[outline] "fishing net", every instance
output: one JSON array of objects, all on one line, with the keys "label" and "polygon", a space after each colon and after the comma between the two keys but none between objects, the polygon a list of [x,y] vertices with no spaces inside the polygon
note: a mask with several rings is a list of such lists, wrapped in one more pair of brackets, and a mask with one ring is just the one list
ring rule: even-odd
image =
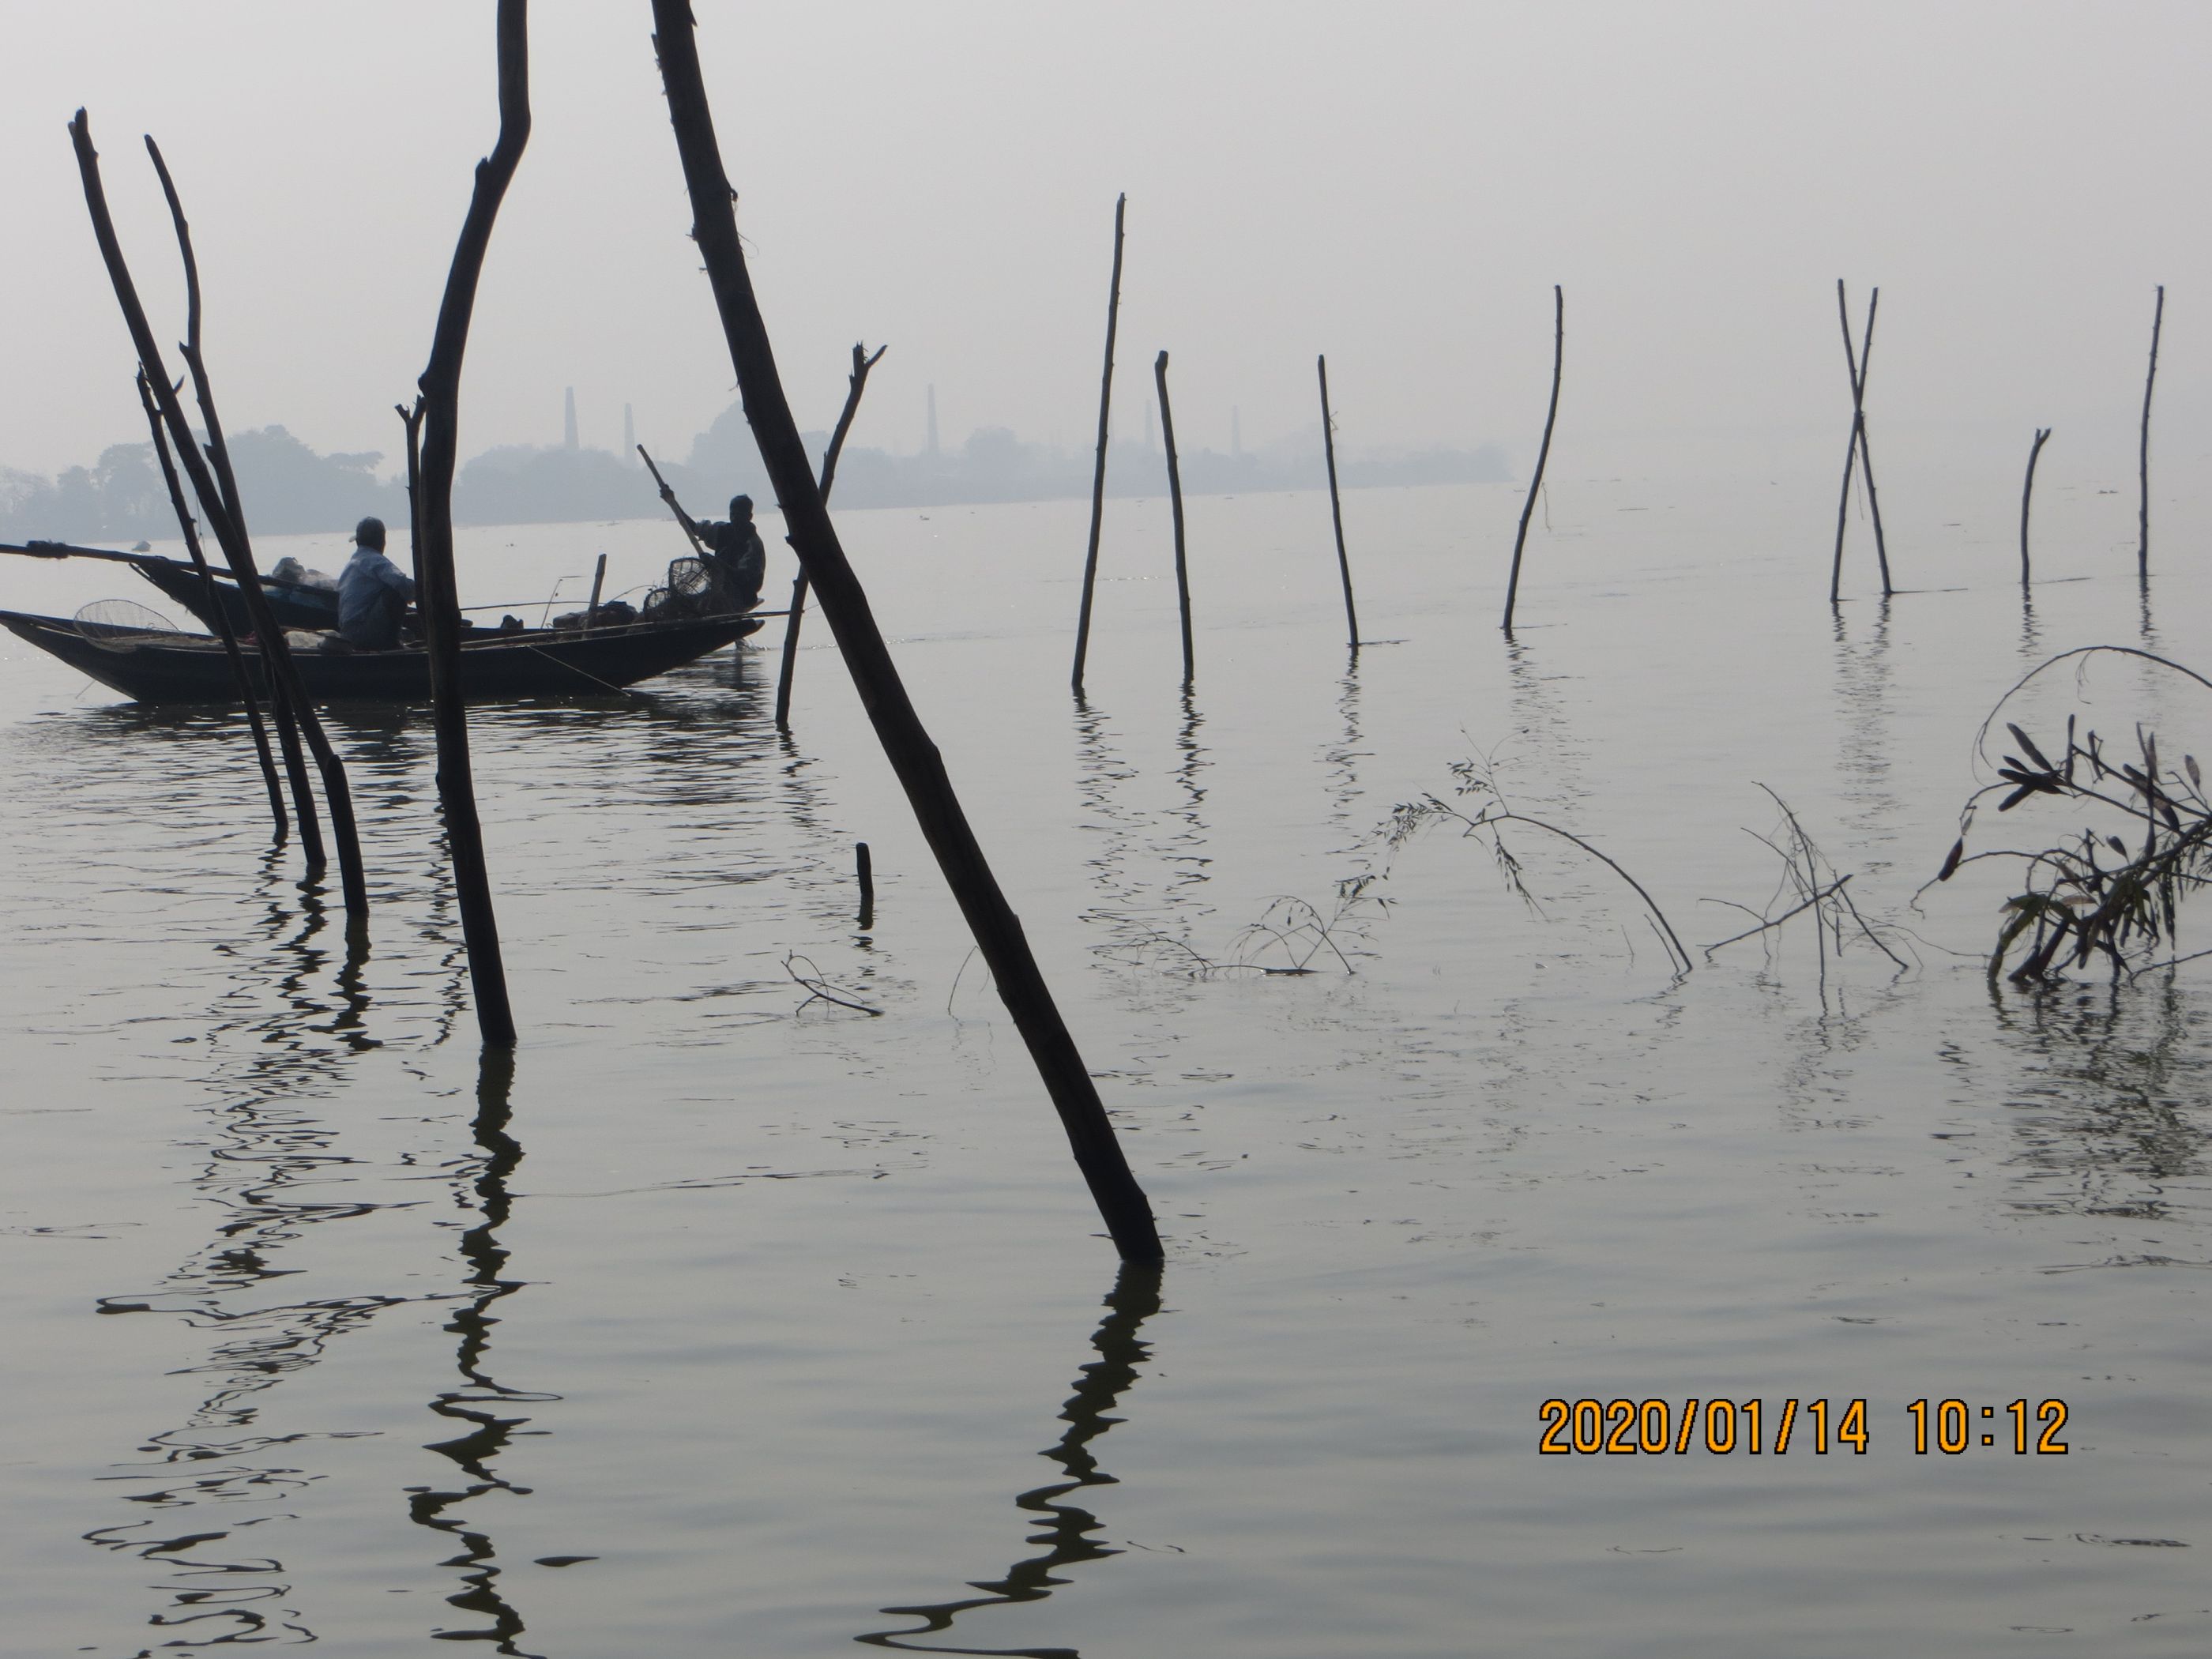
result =
[{"label": "fishing net", "polygon": [[143,605],[125,599],[105,599],[88,605],[76,613],[73,623],[83,638],[105,649],[129,652],[142,644],[174,643],[202,637],[185,631],[161,614]]}]

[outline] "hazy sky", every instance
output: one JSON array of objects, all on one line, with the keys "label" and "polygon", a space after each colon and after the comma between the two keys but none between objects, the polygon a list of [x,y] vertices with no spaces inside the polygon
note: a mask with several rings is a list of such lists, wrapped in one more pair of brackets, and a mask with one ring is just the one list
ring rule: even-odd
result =
[{"label": "hazy sky", "polygon": [[[1884,286],[1872,405],[1888,427],[1948,422],[2008,434],[2041,423],[2124,447],[2140,387],[2154,283],[2170,285],[2160,408],[2185,433],[2212,412],[2209,5],[2190,3],[1713,3],[1519,4],[744,4],[696,0],[706,68],[763,302],[802,425],[830,422],[854,339],[890,343],[854,441],[916,448],[933,381],[948,445],[980,423],[1085,444],[1095,407],[1113,198],[1130,195],[1118,428],[1134,437],[1156,349],[1169,348],[1183,441],[1225,448],[1232,404],[1250,446],[1314,421],[1313,354],[1326,349],[1346,442],[1533,443],[1548,374],[1551,283],[1567,288],[1569,374],[1560,442],[1687,431],[1824,432],[1849,417],[1832,283]],[[49,471],[141,435],[128,343],[89,234],[64,125],[88,106],[124,237],[166,341],[180,329],[180,281],[141,134],[160,138],[192,216],[207,294],[209,355],[229,424],[284,423],[319,449],[394,451],[472,179],[496,129],[489,0],[0,2],[0,128],[7,190],[0,294],[0,465]],[[616,447],[627,400],[643,438],[675,453],[733,396],[728,361],[696,264],[641,0],[539,0],[532,15],[535,134],[495,234],[462,388],[463,449],[560,440],[562,387],[575,386],[585,442]]]}]

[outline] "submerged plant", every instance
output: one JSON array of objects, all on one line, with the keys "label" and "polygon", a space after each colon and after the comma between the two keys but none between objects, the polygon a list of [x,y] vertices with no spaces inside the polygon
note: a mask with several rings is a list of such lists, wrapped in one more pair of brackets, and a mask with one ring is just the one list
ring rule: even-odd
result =
[{"label": "submerged plant", "polygon": [[[1996,860],[2021,864],[2025,884],[2002,905],[2003,920],[1988,964],[1992,981],[2002,973],[2015,984],[2043,983],[2100,959],[2117,977],[2154,965],[2172,944],[2181,900],[2212,881],[2212,809],[2196,758],[2184,754],[2179,768],[2162,763],[2155,732],[2137,724],[2131,744],[2115,750],[2094,731],[2080,732],[2071,715],[2055,762],[2016,722],[2004,725],[2015,746],[1996,767],[1998,781],[1977,791],[1962,811],[1960,834],[1934,881],[1946,882],[1965,866]],[[2097,820],[2051,846],[1966,851],[1977,814],[1993,795],[2000,815],[2041,795],[2094,810]],[[2064,653],[2033,671],[2002,699],[1983,727],[1976,752],[1984,757],[1990,730],[2020,688],[2057,662],[2103,652],[2139,658],[2211,687],[2212,682],[2167,659],[2128,647],[2094,647]]]}]

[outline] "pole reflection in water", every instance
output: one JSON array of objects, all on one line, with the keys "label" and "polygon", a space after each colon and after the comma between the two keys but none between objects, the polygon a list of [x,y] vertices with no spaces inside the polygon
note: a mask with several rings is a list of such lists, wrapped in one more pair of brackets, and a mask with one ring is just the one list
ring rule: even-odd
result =
[{"label": "pole reflection in water", "polygon": [[1139,1334],[1146,1321],[1161,1310],[1162,1268],[1159,1263],[1124,1263],[1105,1304],[1109,1311],[1091,1339],[1098,1359],[1084,1365],[1060,1417],[1070,1425],[1059,1442],[1038,1454],[1059,1465],[1068,1477],[1017,1495],[1018,1508],[1042,1517],[1042,1530],[1026,1541],[1047,1546],[1042,1553],[1016,1561],[999,1581],[970,1581],[984,1595],[938,1604],[884,1607],[884,1613],[924,1621],[912,1629],[866,1633],[854,1638],[860,1643],[908,1651],[996,1656],[1003,1659],[1078,1659],[1077,1649],[957,1646],[912,1639],[950,1631],[958,1615],[980,1608],[1044,1600],[1067,1579],[1054,1576],[1059,1570],[1122,1553],[1096,1537],[1103,1524],[1085,1508],[1056,1501],[1082,1489],[1117,1484],[1097,1463],[1091,1445],[1121,1419],[1109,1414],[1152,1354]]},{"label": "pole reflection in water", "polygon": [[[220,1000],[210,1022],[210,1043],[242,1033],[252,1044],[242,1079],[218,1084],[232,1095],[214,1114],[213,1152],[191,1184],[222,1214],[211,1241],[149,1294],[102,1297],[100,1314],[169,1313],[219,1337],[204,1361],[182,1369],[222,1379],[182,1425],[152,1434],[142,1446],[162,1469],[190,1470],[185,1478],[127,1494],[148,1517],[92,1529],[85,1541],[157,1565],[167,1577],[152,1586],[169,1604],[149,1617],[165,1649],[316,1640],[280,1559],[264,1552],[278,1539],[256,1532],[252,1553],[240,1554],[234,1534],[295,1518],[289,1506],[323,1477],[305,1463],[311,1442],[352,1437],[347,1431],[266,1432],[261,1424],[269,1391],[319,1362],[332,1341],[410,1297],[375,1293],[315,1297],[269,1305],[257,1300],[270,1285],[310,1269],[285,1262],[285,1252],[324,1224],[366,1217],[389,1206],[366,1198],[333,1199],[331,1189],[366,1177],[365,1160],[343,1150],[307,1103],[336,1092],[352,1057],[380,1045],[364,1030],[366,939],[348,930],[332,1000],[316,988],[330,961],[317,937],[331,925],[319,885],[302,883],[296,912],[285,900],[281,853],[270,852],[264,869],[270,947],[264,954],[242,951],[234,990]],[[100,1478],[137,1483],[141,1464]],[[258,1001],[267,986],[277,994],[273,1006]]]},{"label": "pole reflection in water", "polygon": [[1162,854],[1166,862],[1177,867],[1164,895],[1171,904],[1193,897],[1197,886],[1209,880],[1208,829],[1202,811],[1207,792],[1200,777],[1210,766],[1209,751],[1197,741],[1205,720],[1196,708],[1193,691],[1186,684],[1180,697],[1183,717],[1175,741],[1180,756],[1174,775],[1185,799],[1174,813],[1186,827],[1163,844]]},{"label": "pole reflection in water", "polygon": [[[1844,794],[1850,805],[1854,843],[1870,851],[1897,840],[1896,824],[1904,815],[1891,778],[1896,742],[1890,726],[1893,670],[1891,660],[1892,603],[1885,598],[1875,603],[1873,623],[1863,643],[1854,644],[1840,607],[1834,621],[1838,696],[1844,718],[1838,769],[1844,782]],[[1861,880],[1869,883],[1890,867],[1890,861],[1877,855],[1867,859]]]},{"label": "pole reflection in water", "polygon": [[1358,778],[1358,763],[1370,757],[1363,748],[1359,714],[1358,653],[1356,647],[1350,653],[1337,705],[1342,725],[1340,736],[1324,746],[1322,753],[1332,806],[1329,821],[1333,830],[1352,838],[1331,850],[1331,856],[1350,856],[1362,852],[1370,837],[1371,824],[1353,828],[1353,808],[1363,794]]},{"label": "pole reflection in water", "polygon": [[517,1405],[552,1401],[560,1396],[516,1389],[495,1381],[489,1369],[494,1304],[521,1289],[523,1281],[502,1276],[511,1254],[497,1240],[497,1231],[509,1218],[512,1202],[506,1182],[523,1157],[521,1146],[507,1132],[514,1067],[513,1051],[487,1048],[480,1060],[474,1136],[483,1155],[473,1185],[480,1221],[463,1235],[458,1249],[469,1270],[466,1297],[445,1329],[460,1337],[455,1361],[461,1385],[439,1394],[429,1404],[430,1411],[466,1426],[459,1437],[426,1446],[454,1462],[467,1483],[454,1491],[410,1487],[408,1510],[414,1522],[455,1539],[462,1549],[442,1565],[459,1569],[464,1589],[447,1599],[449,1605],[489,1620],[488,1626],[431,1632],[435,1640],[494,1642],[499,1654],[520,1655],[514,1640],[524,1633],[524,1620],[499,1589],[500,1570],[489,1532],[446,1511],[494,1492],[521,1496],[529,1492],[495,1473],[492,1464],[529,1418],[507,1414]]}]

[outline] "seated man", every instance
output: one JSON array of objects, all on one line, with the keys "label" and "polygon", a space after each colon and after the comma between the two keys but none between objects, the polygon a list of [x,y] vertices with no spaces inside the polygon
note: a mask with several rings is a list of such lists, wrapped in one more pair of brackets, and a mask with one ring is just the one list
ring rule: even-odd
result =
[{"label": "seated man", "polygon": [[407,602],[415,596],[416,584],[385,556],[386,527],[380,520],[370,516],[361,520],[356,530],[356,549],[338,580],[338,632],[348,645],[362,650],[389,650],[398,646],[400,624]]},{"label": "seated man", "polygon": [[715,611],[739,611],[751,609],[758,601],[765,573],[765,550],[752,518],[753,504],[749,495],[740,495],[732,497],[728,521],[702,524],[691,519],[678,503],[672,488],[663,485],[661,495],[691,536],[703,546],[714,583]]}]

